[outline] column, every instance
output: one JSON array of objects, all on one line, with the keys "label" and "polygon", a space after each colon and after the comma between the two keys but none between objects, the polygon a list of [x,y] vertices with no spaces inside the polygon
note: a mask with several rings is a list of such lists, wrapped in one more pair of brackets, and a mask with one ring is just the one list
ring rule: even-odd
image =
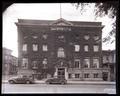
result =
[{"label": "column", "polygon": [[68,75],[67,68],[65,68],[65,79],[68,79]]},{"label": "column", "polygon": [[56,66],[55,69],[54,77],[57,77],[58,73],[57,75],[58,71],[58,68]]}]

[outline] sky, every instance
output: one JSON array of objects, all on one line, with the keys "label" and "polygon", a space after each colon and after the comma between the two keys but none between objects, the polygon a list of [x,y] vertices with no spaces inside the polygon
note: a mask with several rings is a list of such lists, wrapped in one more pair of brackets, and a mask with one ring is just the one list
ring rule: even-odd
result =
[{"label": "sky", "polygon": [[[17,33],[17,27],[14,23],[18,21],[18,19],[28,19],[45,20],[56,20],[60,18],[60,3],[26,3],[15,3],[10,6],[4,11],[2,15],[3,17],[3,34],[2,38],[3,43],[3,47],[5,47],[9,49],[13,50],[12,55],[18,57],[18,50]],[[98,22],[102,22],[102,25],[106,25],[105,26],[102,31],[103,31],[102,35],[102,39],[103,38],[108,35],[108,31],[109,33],[112,29],[112,25],[111,27],[112,21],[113,23],[115,19],[111,19],[107,16],[103,16],[105,17],[95,19],[95,16],[93,11],[94,9],[94,4],[93,4],[89,7],[84,8],[87,10],[82,14],[80,12],[80,8],[76,9],[76,7],[71,4],[73,3],[62,3],[61,6],[61,17],[65,19],[65,20],[72,21],[88,21],[92,22],[93,21]],[[105,50],[114,50],[115,48],[115,43],[111,44],[104,44],[106,43],[102,44],[102,49]]]}]

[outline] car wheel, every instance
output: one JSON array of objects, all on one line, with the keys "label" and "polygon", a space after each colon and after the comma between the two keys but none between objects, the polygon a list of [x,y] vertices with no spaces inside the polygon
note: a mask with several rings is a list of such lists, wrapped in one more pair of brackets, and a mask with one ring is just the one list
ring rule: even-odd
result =
[{"label": "car wheel", "polygon": [[26,84],[30,84],[30,81],[26,81]]},{"label": "car wheel", "polygon": [[12,80],[8,82],[11,84],[14,84],[14,81]]},{"label": "car wheel", "polygon": [[61,82],[62,85],[66,84],[64,83],[66,82]]}]

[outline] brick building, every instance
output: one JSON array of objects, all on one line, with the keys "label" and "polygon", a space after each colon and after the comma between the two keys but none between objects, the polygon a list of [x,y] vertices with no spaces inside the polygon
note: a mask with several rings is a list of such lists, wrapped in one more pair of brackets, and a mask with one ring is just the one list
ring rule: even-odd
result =
[{"label": "brick building", "polygon": [[[116,55],[115,50],[104,50],[102,51],[103,59],[102,57],[103,62],[102,66],[103,64],[103,69],[107,69],[105,68],[109,69],[110,75],[109,76],[111,81],[115,81],[116,79],[116,56],[115,58]],[[103,76],[106,77],[108,76]],[[104,75],[105,75],[105,74],[104,73]]]},{"label": "brick building", "polygon": [[16,75],[18,70],[18,63],[17,59],[18,61],[17,57],[11,55],[12,51],[12,50],[5,48],[4,47],[2,53],[3,51],[2,55],[3,53],[2,57],[3,55],[2,62],[3,60],[2,65],[2,75],[7,75],[5,76],[12,75]]},{"label": "brick building", "polygon": [[[19,56],[18,61],[19,67],[20,65],[19,74],[33,75],[32,76],[37,79],[46,78],[48,77],[46,76],[56,76],[59,78],[64,78],[72,80],[103,80],[102,55],[102,30],[103,26],[102,26],[101,22],[87,22],[69,21],[61,18],[57,20],[39,20],[19,19],[16,23],[18,30],[18,52]],[[109,71],[108,68],[107,71]]]}]

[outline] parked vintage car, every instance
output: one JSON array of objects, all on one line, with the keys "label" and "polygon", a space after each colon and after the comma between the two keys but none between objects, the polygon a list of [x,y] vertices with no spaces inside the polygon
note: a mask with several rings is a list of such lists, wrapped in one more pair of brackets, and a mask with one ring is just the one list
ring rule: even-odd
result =
[{"label": "parked vintage car", "polygon": [[31,84],[35,83],[33,79],[26,76],[16,76],[18,77],[13,77],[8,80],[9,83],[12,84]]},{"label": "parked vintage car", "polygon": [[48,79],[45,81],[47,85],[48,84],[66,84],[67,82],[67,80],[65,79],[55,78],[52,78]]}]

